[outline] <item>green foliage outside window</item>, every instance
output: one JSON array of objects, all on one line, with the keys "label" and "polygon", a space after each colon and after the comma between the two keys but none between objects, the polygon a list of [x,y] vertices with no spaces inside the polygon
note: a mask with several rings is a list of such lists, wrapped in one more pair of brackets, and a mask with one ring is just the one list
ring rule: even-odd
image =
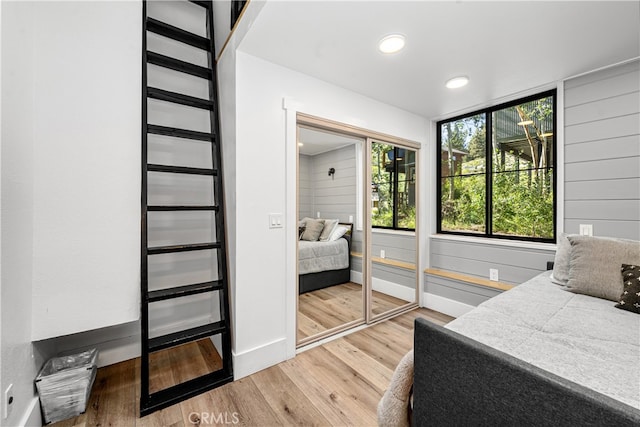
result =
[{"label": "green foliage outside window", "polygon": [[492,109],[473,115],[439,123],[440,135],[440,230],[494,236],[509,236],[521,238],[553,239],[554,233],[553,128],[554,119],[553,104],[553,95],[546,95],[539,98]]}]

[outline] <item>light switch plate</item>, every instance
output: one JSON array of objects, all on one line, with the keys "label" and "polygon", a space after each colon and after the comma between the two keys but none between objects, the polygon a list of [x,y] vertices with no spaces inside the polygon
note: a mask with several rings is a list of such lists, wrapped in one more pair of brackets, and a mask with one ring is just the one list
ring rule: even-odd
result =
[{"label": "light switch plate", "polygon": [[489,272],[489,277],[491,281],[499,281],[499,273],[498,269],[490,269]]},{"label": "light switch plate", "polygon": [[277,214],[269,214],[269,228],[283,228],[284,224],[283,223],[283,214],[279,214],[275,213]]},{"label": "light switch plate", "polygon": [[579,225],[580,235],[590,236],[593,236],[593,225],[591,224],[581,224]]},{"label": "light switch plate", "polygon": [[14,398],[13,393],[13,384],[9,384],[4,393],[3,400],[3,419],[7,419],[11,411]]}]

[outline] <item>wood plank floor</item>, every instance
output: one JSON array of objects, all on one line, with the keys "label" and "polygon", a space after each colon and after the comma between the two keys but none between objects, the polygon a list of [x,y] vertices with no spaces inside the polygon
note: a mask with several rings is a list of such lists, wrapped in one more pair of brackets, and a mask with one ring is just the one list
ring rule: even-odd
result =
[{"label": "wood plank floor", "polygon": [[[298,295],[298,322],[297,337],[298,341],[355,320],[364,319],[363,309],[362,286],[352,282],[333,286]],[[374,315],[383,313],[406,304],[406,301],[372,290],[372,311]]]},{"label": "wood plank floor", "polygon": [[86,412],[79,416],[53,425],[58,427],[79,426],[168,426],[217,425],[232,424],[250,426],[315,425],[330,426],[376,426],[376,407],[389,382],[394,369],[400,359],[413,346],[413,322],[416,317],[422,317],[439,324],[447,324],[453,318],[431,310],[419,308],[301,353],[294,358],[142,418],[138,418],[139,402],[139,359],[134,359],[99,369]]}]

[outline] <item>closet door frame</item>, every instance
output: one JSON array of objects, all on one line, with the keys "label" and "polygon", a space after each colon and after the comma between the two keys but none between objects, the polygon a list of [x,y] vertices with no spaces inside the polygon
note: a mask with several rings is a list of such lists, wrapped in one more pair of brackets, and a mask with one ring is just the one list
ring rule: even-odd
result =
[{"label": "closet door frame", "polygon": [[[301,340],[299,344],[296,337],[296,349],[356,327],[381,321],[411,309],[418,307],[419,297],[419,233],[418,224],[420,200],[419,178],[421,166],[419,161],[420,143],[402,138],[346,124],[296,111],[296,147],[297,143],[298,126],[306,126],[318,129],[364,139],[362,164],[364,171],[362,190],[363,206],[362,212],[363,238],[364,238],[362,260],[363,276],[363,320],[354,321],[316,335],[308,339]],[[416,280],[415,301],[376,316],[371,316],[371,233],[371,146],[373,141],[383,142],[416,151],[416,228],[415,232],[416,256]],[[296,241],[296,280],[295,329],[297,333],[297,316],[298,310],[297,297],[299,293],[297,278],[298,271],[297,264],[297,249],[298,243]],[[296,212],[299,206],[299,199],[298,176],[299,166],[296,160]],[[296,159],[299,153],[296,148]]]},{"label": "closet door frame", "polygon": [[420,153],[421,146],[417,143],[397,138],[391,139],[383,137],[379,138],[367,137],[365,153],[367,158],[365,166],[365,183],[372,183],[371,166],[371,156],[373,143],[383,143],[415,151],[415,159],[416,163],[415,176],[415,200],[416,208],[415,213],[416,223],[414,232],[415,256],[415,294],[414,301],[376,315],[372,315],[372,273],[373,269],[371,252],[371,247],[373,240],[373,228],[371,224],[371,190],[370,185],[365,193],[365,215],[366,249],[367,256],[366,259],[366,272],[367,295],[365,299],[366,303],[366,323],[371,324],[379,322],[419,306],[419,288],[420,280],[419,262],[420,256],[419,252],[420,244],[419,234],[420,202],[420,178],[421,174]]}]

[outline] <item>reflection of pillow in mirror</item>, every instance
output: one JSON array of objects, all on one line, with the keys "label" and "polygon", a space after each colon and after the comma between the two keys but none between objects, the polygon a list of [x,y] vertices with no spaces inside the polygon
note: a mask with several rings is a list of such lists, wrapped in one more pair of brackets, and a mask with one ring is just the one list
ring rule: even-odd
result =
[{"label": "reflection of pillow in mirror", "polygon": [[321,241],[329,241],[330,238],[332,233],[333,233],[337,226],[339,221],[338,219],[334,220],[325,220],[324,227],[318,240]]},{"label": "reflection of pillow in mirror", "polygon": [[349,229],[348,227],[339,225],[335,228],[329,239],[331,241],[335,241],[342,237],[342,236],[346,234]]},{"label": "reflection of pillow in mirror", "polygon": [[317,241],[324,227],[324,219],[309,219],[306,223],[306,227],[302,235],[301,240],[312,241]]}]

